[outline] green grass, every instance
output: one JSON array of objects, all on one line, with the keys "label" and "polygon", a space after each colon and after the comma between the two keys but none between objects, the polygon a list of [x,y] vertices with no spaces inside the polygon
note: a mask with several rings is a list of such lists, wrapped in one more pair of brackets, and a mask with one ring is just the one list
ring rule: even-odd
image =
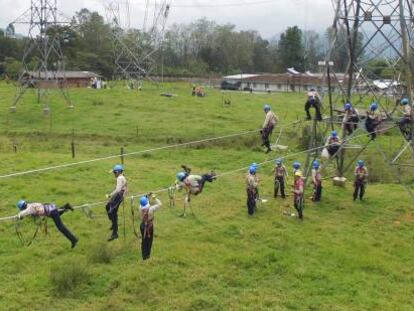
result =
[{"label": "green grass", "polygon": [[[122,210],[120,214],[120,239],[106,245],[109,223],[104,212],[104,206],[94,208],[96,219],[88,219],[79,211],[63,215],[64,223],[81,239],[74,251],[49,220],[47,237],[42,232],[29,248],[21,247],[14,231],[14,223],[0,223],[0,309],[9,310],[330,310],[411,310],[414,290],[414,272],[410,264],[414,254],[411,246],[414,235],[410,199],[402,187],[392,183],[394,179],[374,145],[370,145],[364,156],[377,183],[369,185],[365,202],[352,202],[352,183],[343,188],[333,187],[329,181],[325,182],[323,200],[320,204],[306,203],[304,223],[283,215],[283,211],[291,209],[291,197],[285,201],[272,199],[271,164],[260,167],[261,195],[270,201],[260,206],[255,217],[248,217],[245,203],[244,172],[228,175],[206,186],[204,193],[191,201],[196,216],[179,217],[183,201],[177,200],[175,208],[169,208],[167,195],[159,195],[165,206],[156,215],[154,246],[151,261],[141,262],[138,239],[133,235],[130,202],[125,202],[126,236],[124,241]],[[45,118],[30,91],[14,115],[7,112],[14,95],[14,88],[0,83],[0,145],[1,175],[8,173],[72,161],[70,145],[74,128],[76,148],[76,161],[119,153],[121,146],[128,152],[207,137],[229,134],[259,127],[263,119],[262,104],[269,101],[285,125],[303,116],[303,94],[251,94],[231,93],[232,107],[221,107],[222,93],[216,90],[207,90],[208,96],[202,99],[189,96],[192,86],[185,84],[168,84],[161,88],[150,86],[141,92],[126,91],[120,87],[109,90],[71,90],[70,94],[76,108],[72,111],[65,108],[59,96],[52,94],[52,118]],[[164,188],[172,183],[181,163],[189,164],[196,173],[213,169],[225,172],[301,150],[299,141],[304,125],[298,125],[284,134],[279,143],[289,146],[289,151],[279,154],[264,155],[254,134],[209,144],[168,150],[124,159],[131,194]],[[16,213],[15,202],[21,197],[37,201],[78,204],[105,200],[104,195],[113,188],[114,178],[108,172],[116,161],[106,160],[76,167],[0,180],[1,194],[0,217]],[[381,136],[377,142],[390,152],[402,141],[394,130],[391,135]],[[22,228],[26,237],[33,233],[34,226],[27,218]],[[176,93],[178,97],[166,98],[158,95],[162,92]],[[295,158],[286,160],[289,167]]]}]

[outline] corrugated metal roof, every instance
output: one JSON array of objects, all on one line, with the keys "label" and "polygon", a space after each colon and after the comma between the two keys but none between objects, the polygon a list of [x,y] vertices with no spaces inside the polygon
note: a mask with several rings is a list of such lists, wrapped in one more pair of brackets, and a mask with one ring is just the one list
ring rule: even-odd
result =
[{"label": "corrugated metal roof", "polygon": [[27,71],[28,75],[34,78],[46,79],[50,80],[57,79],[72,79],[81,78],[83,79],[88,78],[101,77],[100,75],[93,72],[87,71],[66,71],[62,72],[50,71],[45,72]]}]

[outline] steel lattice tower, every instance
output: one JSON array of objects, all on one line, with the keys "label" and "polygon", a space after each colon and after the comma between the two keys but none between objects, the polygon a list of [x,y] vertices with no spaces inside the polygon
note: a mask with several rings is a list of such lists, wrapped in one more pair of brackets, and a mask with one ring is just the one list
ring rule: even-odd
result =
[{"label": "steel lattice tower", "polygon": [[11,107],[11,111],[14,112],[18,103],[29,88],[37,88],[38,102],[43,105],[45,113],[49,113],[49,89],[54,88],[59,88],[66,102],[71,109],[73,106],[65,90],[66,84],[64,70],[64,58],[61,45],[61,38],[58,29],[60,25],[68,23],[57,20],[59,16],[56,0],[31,0],[31,7],[10,25],[21,24],[28,25],[29,29],[22,60],[22,65],[18,80],[19,86],[14,100]]}]

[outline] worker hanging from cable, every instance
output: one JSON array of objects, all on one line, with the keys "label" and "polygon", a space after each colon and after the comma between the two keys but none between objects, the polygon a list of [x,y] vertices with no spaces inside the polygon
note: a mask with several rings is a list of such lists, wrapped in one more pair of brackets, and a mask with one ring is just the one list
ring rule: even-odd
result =
[{"label": "worker hanging from cable", "polygon": [[108,241],[114,240],[118,238],[118,210],[120,205],[123,201],[128,189],[127,181],[123,173],[124,169],[123,165],[118,164],[113,167],[112,171],[116,179],[116,187],[110,194],[105,195],[109,199],[106,205],[106,209],[108,217],[111,222],[110,230],[112,230],[112,233]]},{"label": "worker hanging from cable", "polygon": [[271,151],[270,142],[270,137],[273,131],[273,130],[277,123],[278,119],[276,115],[271,110],[271,106],[267,104],[265,105],[264,106],[264,111],[266,115],[264,122],[262,126],[261,134],[262,136],[262,146],[264,146],[267,148],[266,153],[268,153]]},{"label": "worker hanging from cable", "polygon": [[342,124],[342,131],[348,135],[350,135],[357,129],[359,120],[359,114],[356,108],[353,107],[351,103],[348,102],[344,104],[344,114]]},{"label": "worker hanging from cable", "polygon": [[276,165],[273,170],[274,174],[275,174],[274,187],[274,198],[278,197],[279,188],[282,199],[286,198],[285,191],[285,185],[286,181],[287,173],[286,167],[282,164],[282,159],[278,159],[275,161]]},{"label": "worker hanging from cable", "polygon": [[377,129],[382,120],[382,119],[379,112],[378,111],[378,103],[374,102],[370,104],[369,109],[367,112],[367,117],[365,122],[365,126],[368,133],[371,138],[371,140],[375,140],[377,133]]},{"label": "worker hanging from cable", "polygon": [[368,181],[368,170],[363,160],[357,160],[357,165],[354,171],[355,178],[353,199],[355,200],[359,197],[360,200],[362,200],[365,193],[366,185]]},{"label": "worker hanging from cable", "polygon": [[312,176],[312,181],[314,189],[312,199],[312,201],[317,202],[321,201],[322,191],[322,183],[321,166],[319,161],[314,159],[313,163]]},{"label": "worker hanging from cable", "polygon": [[311,120],[311,116],[309,111],[311,107],[315,108],[315,117],[317,121],[322,121],[321,110],[321,101],[320,96],[316,90],[312,88],[307,94],[307,100],[305,104],[305,109],[307,117],[307,120]]},{"label": "worker hanging from cable", "polygon": [[334,157],[339,150],[341,145],[341,142],[339,138],[336,130],[335,130],[333,131],[332,131],[330,136],[328,137],[326,142],[325,147],[329,155],[329,157]]},{"label": "worker hanging from cable", "polygon": [[257,175],[256,176],[257,170],[257,168],[253,166],[249,166],[249,171],[246,177],[246,181],[247,203],[248,214],[251,215],[255,214],[256,208],[256,203],[258,199],[258,195],[259,179]]},{"label": "worker hanging from cable", "polygon": [[412,132],[412,128],[411,130],[412,124],[413,119],[412,121],[411,107],[409,103],[409,99],[408,98],[404,98],[399,102],[402,106],[402,111],[403,115],[400,119],[399,124],[400,129],[407,141],[411,140]]},{"label": "worker hanging from cable", "polygon": [[177,178],[176,187],[178,189],[185,189],[186,195],[185,201],[186,203],[190,202],[191,195],[196,195],[200,194],[203,190],[206,181],[212,183],[215,178],[216,180],[216,173],[212,171],[208,174],[199,175],[191,174],[191,168],[184,165],[182,165],[184,171],[177,173],[176,178]]},{"label": "worker hanging from cable", "polygon": [[140,228],[142,239],[141,243],[141,247],[142,257],[144,261],[150,258],[154,234],[154,223],[153,225],[154,218],[154,214],[162,205],[161,201],[153,194],[151,193],[146,196],[142,196],[140,199],[140,209],[141,221]]},{"label": "worker hanging from cable", "polygon": [[294,192],[294,206],[298,213],[298,215],[299,219],[303,219],[304,201],[304,181],[302,177],[302,173],[300,171],[296,171],[294,175],[294,186],[293,184],[294,189],[293,194]]},{"label": "worker hanging from cable", "polygon": [[66,227],[63,223],[60,216],[69,210],[73,211],[73,209],[69,203],[66,203],[63,207],[59,208],[54,204],[46,203],[29,203],[24,200],[18,200],[17,206],[20,211],[17,217],[19,220],[27,216],[43,217],[41,216],[52,218],[57,228],[71,243],[71,248],[74,248],[78,242],[78,240]]}]

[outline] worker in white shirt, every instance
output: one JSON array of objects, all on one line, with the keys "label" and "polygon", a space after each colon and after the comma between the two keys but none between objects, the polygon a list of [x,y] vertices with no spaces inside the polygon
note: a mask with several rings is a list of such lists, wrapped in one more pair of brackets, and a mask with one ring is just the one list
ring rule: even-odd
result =
[{"label": "worker in white shirt", "polygon": [[118,164],[113,167],[112,173],[113,172],[116,179],[116,187],[110,194],[105,195],[109,199],[106,205],[106,209],[108,217],[112,224],[109,230],[112,230],[112,234],[108,241],[111,241],[118,238],[118,210],[120,205],[123,201],[124,197],[127,192],[127,180],[123,174],[124,170],[123,165]]},{"label": "worker in white shirt", "polygon": [[18,200],[17,206],[20,211],[17,217],[21,219],[27,216],[35,216],[42,217],[40,216],[48,217],[52,218],[57,228],[65,237],[71,241],[71,247],[74,248],[79,240],[66,228],[61,219],[60,216],[68,210],[74,210],[69,203],[65,204],[62,208],[58,208],[55,204],[44,203],[46,204],[38,203],[28,203],[24,200]]},{"label": "worker in white shirt", "polygon": [[[153,222],[154,218],[154,214],[162,205],[160,200],[150,193],[146,196],[140,197],[140,208],[141,222],[140,229],[142,237],[141,245],[141,249],[142,255],[143,260],[146,260],[150,258],[151,251],[154,233],[154,227]],[[155,201],[155,204],[151,204],[150,200]]]},{"label": "worker in white shirt", "polygon": [[317,121],[321,121],[322,119],[320,108],[321,104],[320,96],[316,90],[312,88],[307,94],[307,100],[305,104],[305,111],[307,116],[307,120],[311,120],[311,116],[309,111],[311,107],[315,107],[315,117]]},{"label": "worker in white shirt", "polygon": [[404,135],[407,140],[411,140],[412,133],[411,132],[411,128],[410,126],[407,130],[407,125],[412,124],[413,119],[412,118],[412,114],[411,107],[409,103],[409,99],[408,98],[404,98],[399,102],[402,106],[402,111],[403,115],[399,122],[399,126],[401,131]]},{"label": "worker in white shirt", "polygon": [[264,106],[264,111],[266,115],[264,122],[262,126],[261,135],[262,133],[262,138],[263,144],[261,145],[267,147],[266,153],[268,153],[271,151],[270,142],[270,137],[276,124],[278,120],[276,115],[271,111],[271,106],[267,104],[265,105]]}]

